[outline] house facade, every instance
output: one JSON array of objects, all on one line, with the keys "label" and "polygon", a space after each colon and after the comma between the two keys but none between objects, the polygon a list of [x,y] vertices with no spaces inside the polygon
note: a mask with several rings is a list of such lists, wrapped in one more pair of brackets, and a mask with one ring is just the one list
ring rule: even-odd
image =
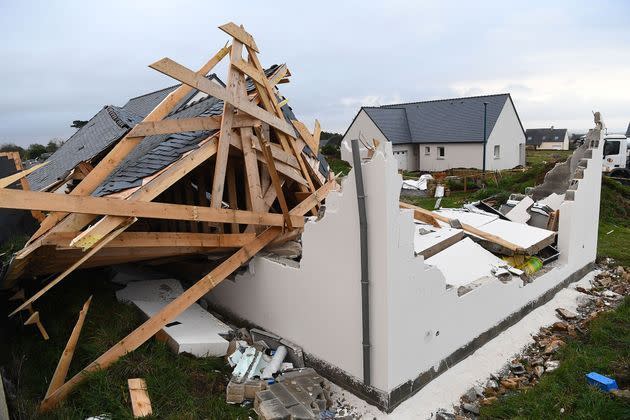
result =
[{"label": "house facade", "polygon": [[557,129],[552,126],[549,128],[544,128],[526,129],[526,144],[540,150],[569,150],[569,138],[567,129]]},{"label": "house facade", "polygon": [[391,142],[394,156],[397,160],[399,170],[414,171],[441,171],[456,168],[469,168],[482,169],[484,164],[484,103],[487,104],[486,125],[487,141],[485,155],[485,165],[488,170],[508,169],[525,164],[525,134],[510,94],[493,95],[459,98],[389,105],[377,107],[362,107],[357,114],[344,135],[343,141],[348,143],[353,139],[358,139],[364,143],[371,144],[374,140]]}]

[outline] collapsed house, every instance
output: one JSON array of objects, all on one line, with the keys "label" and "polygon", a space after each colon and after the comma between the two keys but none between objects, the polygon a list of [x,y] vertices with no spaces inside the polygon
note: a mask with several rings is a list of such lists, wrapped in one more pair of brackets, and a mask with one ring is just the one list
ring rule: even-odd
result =
[{"label": "collapsed house", "polygon": [[[388,412],[447,369],[591,269],[596,253],[602,124],[589,132],[586,143],[566,162],[557,166],[530,196],[547,214],[546,222],[526,223],[534,208],[523,196],[502,213],[480,203],[461,209],[443,209],[433,212],[400,203],[401,178],[390,142],[368,145],[347,138],[342,144],[342,159],[353,162],[353,168],[339,187],[318,153],[319,124],[312,134],[292,113],[275,85],[288,81],[287,66],[261,67],[254,39],[241,27],[230,23],[221,27],[233,40],[196,73],[166,58],[150,66],[183,84],[131,100],[123,108],[105,107],[73,140],[28,180],[41,191],[0,191],[1,207],[50,212],[23,250],[15,255],[3,276],[4,287],[13,287],[23,278],[61,272],[11,313],[33,308],[35,301],[75,269],[200,254],[217,256],[219,264],[185,291],[177,282],[165,282],[173,293],[147,303],[135,293],[143,284],[129,284],[118,298],[135,302],[149,320],[66,382],[67,366],[54,376],[41,408],[51,409],[85,379],[85,373],[103,369],[194,310],[201,299],[230,318],[258,326],[302,347],[305,363]],[[557,252],[541,270],[527,274],[523,264],[553,244]],[[215,76],[205,76],[228,53],[231,65],[225,85]],[[88,130],[107,126],[113,129],[107,134],[93,133],[102,140],[98,150],[86,151]],[[207,355],[208,348],[182,338],[176,350]],[[273,247],[298,239],[297,253],[272,253]],[[227,352],[227,342],[216,342],[221,352]]]},{"label": "collapsed house", "polygon": [[[86,303],[40,408],[45,411],[55,406],[86,378],[86,373],[105,368],[155,335],[175,319],[196,310],[195,302],[263,249],[281,245],[298,237],[305,224],[305,215],[318,216],[320,203],[337,184],[326,163],[318,154],[320,129],[316,120],[313,134],[295,117],[277,88],[278,84],[287,82],[290,74],[285,64],[263,69],[258,57],[258,48],[252,36],[233,22],[220,27],[231,39],[196,73],[166,57],[149,66],[177,80],[182,84],[131,100],[122,108],[106,107],[59,150],[45,166],[35,171],[24,171],[1,180],[0,187],[5,187],[30,174],[31,185],[40,191],[0,188],[0,207],[49,212],[25,247],[13,256],[8,267],[3,267],[3,288],[15,287],[23,279],[48,274],[60,273],[44,279],[44,286],[30,297],[19,289],[13,298],[22,302],[9,316],[25,311],[32,313],[26,324],[36,323],[46,340],[46,335],[36,310],[37,300],[76,269],[189,255],[215,255],[216,259],[209,272],[186,290],[175,290],[171,298],[146,303],[141,309],[149,319],[69,380],[65,380],[74,348],[90,301]],[[216,76],[206,75],[229,54],[227,82],[223,85]],[[119,298],[136,302],[133,287]],[[187,342],[183,348],[194,353],[199,343]]]},{"label": "collapsed house", "polygon": [[[602,153],[602,129],[599,125],[589,132],[586,143],[567,160],[548,173],[543,184],[532,191],[537,201],[550,194],[556,204],[559,196],[557,232],[513,221],[482,209],[447,209],[431,212],[398,202],[402,182],[390,142],[380,142],[377,147],[361,146],[361,158],[342,182],[342,189],[327,196],[325,215],[320,221],[306,224],[302,238],[302,254],[299,262],[259,256],[253,259],[247,272],[237,274],[233,282],[224,282],[205,297],[219,311],[261,326],[302,346],[307,363],[370,402],[389,412],[451,366],[463,359],[535,308],[551,299],[555,293],[591,270],[596,256]],[[538,254],[552,243],[557,245],[557,253],[542,269],[530,275],[515,267],[517,258]],[[362,226],[356,209],[364,196],[367,218],[367,237],[364,243],[360,241]],[[342,158],[353,162],[350,144],[346,141],[342,145]],[[369,282],[369,300],[361,299],[365,282]],[[366,191],[357,192],[356,177],[361,177]]]}]

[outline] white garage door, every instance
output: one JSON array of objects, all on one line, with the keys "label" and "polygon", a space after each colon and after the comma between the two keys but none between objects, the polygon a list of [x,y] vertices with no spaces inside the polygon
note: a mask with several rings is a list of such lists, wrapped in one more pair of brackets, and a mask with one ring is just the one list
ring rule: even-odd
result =
[{"label": "white garage door", "polygon": [[408,151],[404,150],[406,151],[393,151],[394,155],[398,162],[398,169],[401,170],[407,170],[408,168]]}]

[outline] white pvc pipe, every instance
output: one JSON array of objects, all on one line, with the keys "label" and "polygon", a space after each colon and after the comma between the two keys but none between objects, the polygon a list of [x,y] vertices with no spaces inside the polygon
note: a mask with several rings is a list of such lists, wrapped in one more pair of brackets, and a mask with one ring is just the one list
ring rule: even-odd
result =
[{"label": "white pvc pipe", "polygon": [[287,348],[281,345],[277,349],[268,365],[264,369],[261,376],[261,379],[269,379],[273,377],[272,375],[277,372],[280,368],[287,354]]}]

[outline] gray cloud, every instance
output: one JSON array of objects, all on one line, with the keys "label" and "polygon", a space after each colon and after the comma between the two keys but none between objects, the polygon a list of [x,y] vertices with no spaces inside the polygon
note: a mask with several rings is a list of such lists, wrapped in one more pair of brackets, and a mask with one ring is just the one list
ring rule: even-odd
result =
[{"label": "gray cloud", "polygon": [[[72,135],[71,120],[89,118],[105,104],[122,105],[130,97],[173,84],[172,80],[146,67],[166,55],[194,69],[229,39],[215,27],[230,20],[242,24],[255,36],[262,53],[263,64],[286,62],[293,73],[292,83],[281,87],[295,111],[310,127],[317,117],[325,130],[343,132],[361,105],[511,91],[525,126],[574,124],[575,128],[590,127],[590,110],[599,109],[612,130],[622,130],[629,120],[630,82],[630,30],[627,25],[630,8],[627,2],[534,1],[523,4],[500,1],[462,2],[412,2],[324,1],[271,7],[268,3],[252,2],[157,1],[59,2],[14,0],[0,2],[0,54],[3,64],[0,68],[0,142],[12,141],[24,144]],[[601,92],[592,87],[599,83]]]}]

